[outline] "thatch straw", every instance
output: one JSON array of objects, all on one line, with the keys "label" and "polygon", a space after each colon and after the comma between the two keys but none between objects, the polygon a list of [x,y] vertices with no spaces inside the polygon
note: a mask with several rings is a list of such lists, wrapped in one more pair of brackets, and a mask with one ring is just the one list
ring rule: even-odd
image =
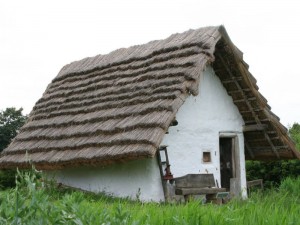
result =
[{"label": "thatch straw", "polygon": [[[89,91],[86,95],[84,91],[80,92],[73,92],[66,94],[63,96],[53,96],[53,99],[64,97],[64,99],[68,99],[72,95],[71,99],[67,103],[76,101],[77,102],[82,102],[82,100],[92,99],[96,98],[100,98],[99,101],[103,100],[108,101],[115,100],[115,101],[119,100],[119,95],[124,95],[125,92],[127,95],[134,96],[132,95],[138,96],[146,91],[151,92],[154,94],[157,92],[163,92],[162,89],[169,89],[170,86],[177,87],[178,91],[178,87],[182,88],[181,84],[183,83],[184,79],[181,73],[176,76],[170,77],[166,77],[163,79],[150,79],[143,81],[135,83],[134,88],[132,83],[125,85],[115,86],[117,85],[112,85],[102,88],[97,87],[93,87],[93,91]],[[39,114],[39,112],[43,112],[43,110],[36,109],[34,112],[35,115]],[[61,108],[60,104],[55,107]],[[49,112],[47,109],[45,112]],[[81,104],[85,107],[86,105]],[[170,89],[169,92],[170,94]]]},{"label": "thatch straw", "polygon": [[175,34],[164,40],[153,41],[148,44],[117,50],[107,55],[100,55],[75,62],[65,66],[48,87],[40,100],[36,103],[28,121],[8,148],[3,151],[0,160],[0,168],[15,167],[28,167],[30,159],[39,169],[58,169],[71,166],[107,164],[146,157],[153,157],[175,115],[189,94],[197,95],[201,73],[210,63],[239,110],[246,124],[253,124],[257,123],[267,125],[267,135],[259,131],[245,133],[245,140],[251,149],[251,154],[246,153],[247,158],[260,159],[289,158],[300,157],[284,128],[279,122],[279,118],[272,114],[265,98],[259,93],[255,78],[248,72],[248,65],[242,60],[242,53],[232,43],[223,27],[207,27],[196,30],[190,30],[181,34]]}]

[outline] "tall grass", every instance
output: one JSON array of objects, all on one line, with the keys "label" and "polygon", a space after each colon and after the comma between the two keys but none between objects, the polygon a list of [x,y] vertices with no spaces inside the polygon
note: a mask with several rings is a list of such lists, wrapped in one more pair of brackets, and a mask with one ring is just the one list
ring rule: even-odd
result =
[{"label": "tall grass", "polygon": [[124,199],[115,199],[100,195],[84,193],[67,189],[61,189],[49,184],[44,184],[39,175],[35,172],[26,172],[17,174],[17,184],[16,188],[0,192],[0,224],[99,224],[106,225],[133,224],[137,225],[142,224],[190,224],[194,225],[201,224],[217,225],[228,224],[238,225],[245,224],[265,224],[280,225],[289,224],[300,225],[300,196],[299,192],[300,184],[300,178],[294,179],[289,178],[284,181],[278,189],[269,190],[266,192],[257,192],[252,194],[250,199],[243,201],[236,200],[224,205],[202,205],[202,203],[197,201],[192,201],[187,204],[166,204],[134,202]]}]

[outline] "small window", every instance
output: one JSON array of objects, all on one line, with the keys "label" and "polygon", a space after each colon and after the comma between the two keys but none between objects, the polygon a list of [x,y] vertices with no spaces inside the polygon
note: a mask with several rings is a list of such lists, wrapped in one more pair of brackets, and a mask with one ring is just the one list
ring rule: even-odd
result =
[{"label": "small window", "polygon": [[207,151],[206,151],[204,152],[203,153],[203,162],[207,162],[205,163],[210,162],[211,162],[211,152]]}]

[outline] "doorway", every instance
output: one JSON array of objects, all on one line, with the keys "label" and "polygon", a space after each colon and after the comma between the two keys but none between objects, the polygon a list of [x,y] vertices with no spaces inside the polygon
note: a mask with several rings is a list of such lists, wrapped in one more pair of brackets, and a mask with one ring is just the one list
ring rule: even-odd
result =
[{"label": "doorway", "polygon": [[235,138],[233,137],[220,137],[219,140],[220,158],[220,162],[221,182],[221,187],[230,190],[230,179],[236,177],[235,172],[235,162],[234,158],[235,154]]}]

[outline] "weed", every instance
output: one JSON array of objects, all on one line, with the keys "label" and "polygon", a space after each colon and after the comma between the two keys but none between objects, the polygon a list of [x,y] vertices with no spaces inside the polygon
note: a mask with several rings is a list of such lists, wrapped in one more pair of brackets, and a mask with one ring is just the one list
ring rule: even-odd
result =
[{"label": "weed", "polygon": [[252,193],[251,198],[245,201],[234,201],[222,206],[210,205],[212,204],[203,205],[195,200],[185,204],[167,204],[134,202],[126,199],[115,199],[111,197],[95,194],[82,192],[64,188],[59,188],[53,183],[45,183],[40,173],[34,169],[31,171],[21,172],[17,171],[16,182],[16,187],[12,189],[8,189],[0,192],[0,224],[59,224],[70,224],[74,225],[93,224],[111,225],[122,224],[138,225],[147,224],[163,224],[167,225],[180,224],[206,224],[211,225],[215,224],[222,225],[259,224],[264,225],[273,224],[271,225],[299,224],[300,204],[300,197],[298,192],[300,185],[300,178],[293,179],[289,178],[283,181],[279,188],[265,191]]}]

